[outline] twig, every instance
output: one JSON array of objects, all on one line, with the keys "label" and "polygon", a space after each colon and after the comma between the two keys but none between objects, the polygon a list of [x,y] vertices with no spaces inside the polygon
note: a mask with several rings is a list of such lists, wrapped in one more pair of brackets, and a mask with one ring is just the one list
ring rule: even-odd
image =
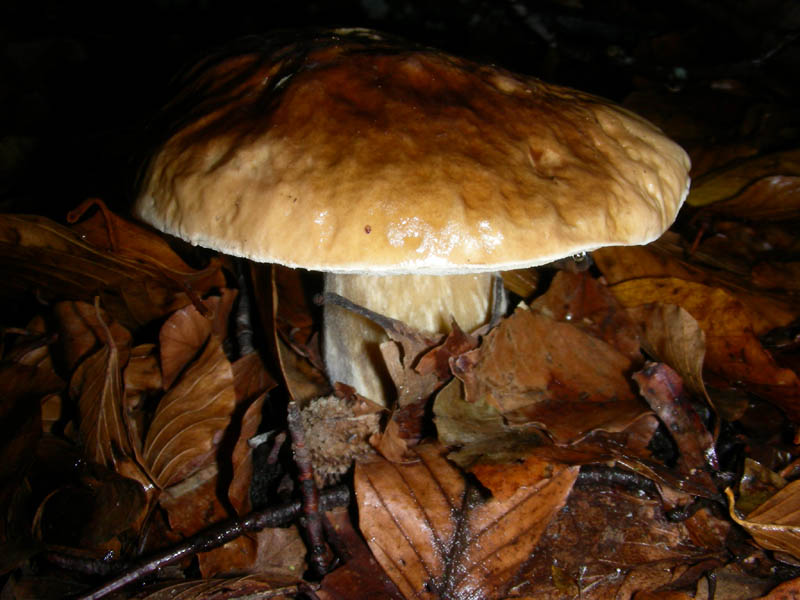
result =
[{"label": "twig", "polygon": [[[129,584],[155,573],[158,569],[200,552],[205,552],[222,545],[246,533],[258,531],[267,527],[275,527],[287,524],[297,517],[304,509],[303,503],[296,501],[291,503],[254,512],[243,520],[220,523],[188,538],[181,544],[156,554],[136,564],[129,570],[86,595],[80,597],[79,600],[97,600]],[[350,493],[347,486],[338,486],[322,492],[319,496],[319,509],[325,511],[337,506],[344,506],[349,503]]]},{"label": "twig", "polygon": [[319,493],[314,478],[310,454],[306,446],[301,414],[296,402],[292,401],[288,404],[287,424],[292,440],[292,446],[295,462],[299,472],[298,476],[303,504],[303,523],[307,534],[310,547],[309,562],[320,577],[325,574],[328,568],[327,549],[324,540],[319,501]]}]

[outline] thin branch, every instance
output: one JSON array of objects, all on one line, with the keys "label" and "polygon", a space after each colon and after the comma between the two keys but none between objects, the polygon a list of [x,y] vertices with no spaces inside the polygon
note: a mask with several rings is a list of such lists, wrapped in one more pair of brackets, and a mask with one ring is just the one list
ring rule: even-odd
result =
[{"label": "thin branch", "polygon": [[[137,563],[129,570],[86,595],[80,597],[79,600],[97,600],[129,584],[153,574],[160,568],[201,552],[206,552],[222,545],[246,533],[258,531],[265,528],[285,525],[300,515],[303,510],[303,503],[296,501],[291,503],[254,512],[242,521],[227,521],[213,526],[187,539],[178,545],[158,553]],[[346,506],[350,500],[350,493],[347,486],[338,486],[322,492],[319,496],[319,510],[325,511],[337,506]]]}]

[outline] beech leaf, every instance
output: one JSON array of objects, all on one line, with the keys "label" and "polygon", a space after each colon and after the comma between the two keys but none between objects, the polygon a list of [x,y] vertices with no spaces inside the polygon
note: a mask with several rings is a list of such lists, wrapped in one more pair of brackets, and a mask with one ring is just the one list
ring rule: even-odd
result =
[{"label": "beech leaf", "polygon": [[789,553],[795,557],[800,559],[800,480],[795,480],[779,490],[770,498],[750,513],[743,519],[738,516],[734,508],[735,500],[732,492],[729,488],[725,490],[729,503],[729,511],[731,518],[748,531],[762,548]]},{"label": "beech leaf", "polygon": [[180,481],[207,464],[211,460],[224,431],[229,422],[236,403],[232,369],[222,349],[221,344],[215,336],[210,336],[203,352],[184,372],[180,379],[164,396],[159,403],[146,437],[143,453],[144,459],[159,486],[166,487]]},{"label": "beech leaf", "polygon": [[[214,260],[206,269],[198,271],[188,268],[180,273],[170,269],[163,260],[156,258],[150,260],[96,247],[82,238],[79,232],[41,216],[2,214],[0,218],[0,271],[4,284],[0,289],[0,296],[13,303],[28,297],[31,290],[35,290],[45,300],[77,299],[88,301],[100,295],[102,305],[114,319],[129,327],[144,324],[190,303],[189,289],[198,294],[225,284],[219,262]],[[155,234],[148,233],[153,237],[163,243]]]},{"label": "beech leaf", "polygon": [[375,557],[395,584],[406,598],[503,598],[537,544],[539,537],[555,514],[564,504],[578,473],[577,468],[558,467],[547,477],[529,480],[508,497],[485,499],[444,456],[445,448],[434,445],[421,445],[413,449],[419,460],[412,464],[396,464],[382,459],[357,465],[355,479],[360,518],[360,527]]},{"label": "beech leaf", "polygon": [[519,309],[488,334],[480,348],[463,354],[452,362],[453,373],[464,383],[465,401],[470,404],[481,400],[496,409],[513,426],[536,424],[545,429],[559,442],[574,442],[595,429],[620,431],[648,412],[646,407],[632,391],[628,376],[632,366],[630,359],[606,343],[586,333],[571,323],[555,321],[538,312]]}]

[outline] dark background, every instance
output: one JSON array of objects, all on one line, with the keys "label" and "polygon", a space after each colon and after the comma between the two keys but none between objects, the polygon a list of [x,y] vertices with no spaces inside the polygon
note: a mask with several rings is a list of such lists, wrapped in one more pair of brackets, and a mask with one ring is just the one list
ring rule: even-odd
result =
[{"label": "dark background", "polygon": [[326,26],[364,26],[384,30],[456,53],[596,93],[628,104],[653,119],[685,145],[747,143],[760,152],[796,146],[800,130],[798,79],[800,72],[800,4],[794,0],[704,1],[612,0],[450,0],[438,1],[370,0],[245,2],[210,0],[145,0],[138,2],[66,2],[34,0],[4,0],[0,5],[0,211],[46,214],[59,220],[86,197],[100,197],[116,210],[125,211],[134,195],[135,172],[148,151],[148,121],[168,97],[171,78],[198,58],[230,40],[275,29]]}]

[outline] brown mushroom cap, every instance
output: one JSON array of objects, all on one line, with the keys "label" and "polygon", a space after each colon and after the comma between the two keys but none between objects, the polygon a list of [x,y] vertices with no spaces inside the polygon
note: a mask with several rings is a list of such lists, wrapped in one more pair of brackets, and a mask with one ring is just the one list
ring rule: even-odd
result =
[{"label": "brown mushroom cap", "polygon": [[501,270],[541,264],[603,246],[644,244],[658,237],[673,221],[687,193],[689,160],[684,151],[648,122],[611,103],[589,95],[360,30],[335,31],[276,49],[228,57],[197,73],[189,91],[194,107],[152,160],[134,213],[161,230],[199,245],[259,261],[325,271],[379,274],[419,273],[438,274]]}]

